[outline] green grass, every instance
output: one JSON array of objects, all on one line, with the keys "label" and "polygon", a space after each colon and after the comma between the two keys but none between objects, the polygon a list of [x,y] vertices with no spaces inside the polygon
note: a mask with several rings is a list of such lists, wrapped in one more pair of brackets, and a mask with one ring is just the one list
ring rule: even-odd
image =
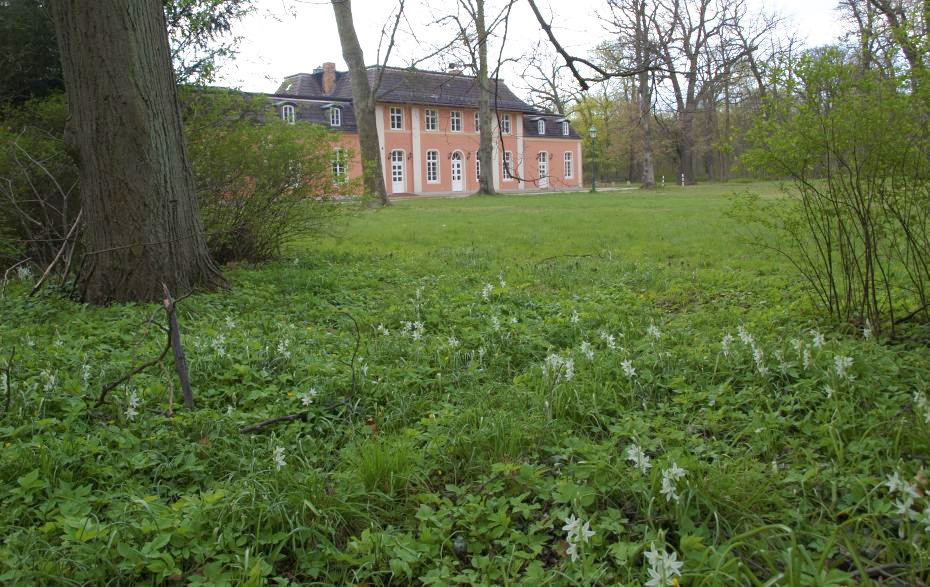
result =
[{"label": "green grass", "polygon": [[[649,580],[648,550],[675,552],[684,585],[850,585],[880,579],[918,585],[927,578],[930,502],[923,495],[930,434],[925,423],[930,352],[921,345],[888,345],[820,322],[788,262],[748,243],[746,228],[727,216],[731,191],[750,189],[775,197],[774,183],[589,194],[534,195],[407,201],[356,216],[334,237],[297,243],[280,263],[227,269],[234,290],[184,299],[180,316],[198,407],[184,412],[170,365],[146,371],[112,392],[106,405],[93,406],[102,386],[160,351],[164,334],[147,321],[156,305],[89,308],[66,301],[53,289],[27,299],[28,282],[6,283],[0,305],[0,355],[4,362],[16,346],[10,380],[11,408],[0,416],[0,582],[12,584],[108,583],[269,584],[406,584],[639,585]],[[564,526],[571,515],[595,532],[571,557]],[[300,412],[306,417],[245,435],[240,429],[266,419]],[[670,488],[662,477],[675,463],[686,471]],[[638,446],[652,466],[639,468],[627,456]],[[909,486],[883,485],[894,472]]]}]

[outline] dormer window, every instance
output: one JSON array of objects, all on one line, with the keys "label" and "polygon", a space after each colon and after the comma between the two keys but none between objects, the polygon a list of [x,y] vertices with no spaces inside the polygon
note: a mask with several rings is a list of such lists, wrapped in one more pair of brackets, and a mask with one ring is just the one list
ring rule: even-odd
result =
[{"label": "dormer window", "polygon": [[404,127],[403,122],[403,111],[401,107],[390,107],[390,128],[393,130],[403,130]]},{"label": "dormer window", "polygon": [[295,113],[295,109],[294,105],[290,104],[283,104],[281,111],[281,116],[284,121],[289,124],[294,124],[296,119]]},{"label": "dormer window", "polygon": [[546,128],[545,121],[541,119],[537,121],[537,133],[540,135],[544,135],[546,132]]},{"label": "dormer window", "polygon": [[561,123],[562,129],[562,135],[565,136],[569,136],[570,132],[570,129],[569,124],[566,120]]},{"label": "dormer window", "polygon": [[507,135],[511,134],[512,130],[511,122],[511,118],[510,114],[503,114],[501,117],[501,133]]},{"label": "dormer window", "polygon": [[337,127],[341,126],[342,122],[342,109],[339,107],[331,107],[330,110],[330,126]]}]

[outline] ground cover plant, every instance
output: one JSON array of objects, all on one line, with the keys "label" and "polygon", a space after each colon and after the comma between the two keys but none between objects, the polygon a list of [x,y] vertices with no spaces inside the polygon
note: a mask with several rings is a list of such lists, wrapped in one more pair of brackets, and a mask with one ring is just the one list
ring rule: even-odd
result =
[{"label": "ground cover plant", "polygon": [[49,287],[34,299],[26,296],[32,277],[23,274],[2,284],[0,442],[0,582],[8,584],[265,584],[782,585],[920,584],[927,581],[930,511],[925,473],[930,443],[929,351],[918,335],[890,343],[864,331],[820,323],[802,283],[781,257],[743,241],[728,193],[746,188],[774,198],[777,186],[764,184],[585,194],[512,196],[402,202],[352,218],[339,238],[296,243],[279,263],[229,268],[232,292],[195,295],[178,304],[197,408],[184,411],[170,366],[148,368],[95,405],[103,387],[159,352],[164,342],[154,305],[80,306]]}]

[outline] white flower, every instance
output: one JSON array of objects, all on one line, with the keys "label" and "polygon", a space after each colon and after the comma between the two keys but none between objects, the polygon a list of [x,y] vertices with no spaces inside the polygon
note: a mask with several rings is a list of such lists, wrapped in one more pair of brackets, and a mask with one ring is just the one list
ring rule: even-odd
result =
[{"label": "white flower", "polygon": [[211,346],[214,351],[221,358],[226,357],[225,342],[225,336],[222,334],[220,334],[211,340]]},{"label": "white flower", "polygon": [[44,390],[46,393],[51,391],[55,386],[57,382],[57,378],[55,374],[47,370],[43,370],[41,373],[44,377],[46,381],[44,388]]},{"label": "white flower", "polygon": [[648,472],[652,465],[649,456],[637,445],[631,445],[627,450],[627,459],[630,461],[644,474]]},{"label": "white flower", "polygon": [[389,336],[390,332],[389,331],[383,324],[384,323],[379,323],[377,327],[376,326],[376,331],[384,336]]},{"label": "white flower", "polygon": [[834,365],[837,376],[842,379],[852,380],[855,377],[847,371],[852,367],[853,363],[852,357],[838,355],[834,357]]},{"label": "white flower", "polygon": [[627,377],[632,378],[636,373],[635,369],[632,365],[632,361],[628,359],[621,362],[621,367],[624,373]]},{"label": "white flower", "polygon": [[561,529],[567,532],[566,541],[569,545],[565,552],[571,557],[573,563],[578,557],[578,547],[580,544],[587,543],[590,537],[595,535],[595,531],[591,530],[589,522],[585,522],[582,526],[581,520],[573,514],[570,517],[565,519],[566,524]]},{"label": "white flower", "polygon": [[647,330],[647,334],[651,336],[657,340],[661,338],[662,334],[660,330],[652,323]]},{"label": "white flower", "polygon": [[866,325],[862,328],[862,334],[864,339],[871,339],[873,335],[873,330],[869,321],[866,321]]},{"label": "white flower", "polygon": [[128,419],[132,420],[138,415],[138,411],[134,408],[130,406],[125,410],[125,415]]},{"label": "white flower", "polygon": [[744,344],[748,346],[752,346],[754,341],[753,336],[747,331],[743,325],[738,325],[738,335],[740,339]]},{"label": "white flower", "polygon": [[825,343],[825,338],[823,334],[817,330],[812,330],[811,332],[813,339],[812,343],[815,348],[821,348]]},{"label": "white flower", "polygon": [[734,337],[730,333],[726,333],[721,342],[722,351],[725,357],[728,357],[730,353],[730,347],[734,340]]},{"label": "white flower", "polygon": [[896,470],[893,474],[888,476],[884,484],[887,486],[890,494],[894,494],[901,490],[901,489],[906,482],[905,482],[900,478],[899,474]]},{"label": "white flower", "polygon": [[486,283],[481,292],[481,297],[486,301],[490,300],[490,296],[493,291],[493,285],[489,283]]},{"label": "white flower", "polygon": [[570,323],[572,324],[576,324],[579,322],[580,318],[579,313],[578,315],[577,311],[573,310],[571,315],[570,318]]},{"label": "white flower", "polygon": [[420,300],[422,296],[423,287],[417,287],[415,291],[415,296],[416,300]]},{"label": "white flower", "polygon": [[453,349],[458,347],[460,343],[458,339],[453,336],[449,336],[447,340],[448,346]]},{"label": "white flower", "polygon": [[499,277],[499,287],[502,289],[506,287],[506,281],[505,281],[502,273],[500,273],[498,277]]},{"label": "white flower", "polygon": [[274,449],[273,454],[273,460],[276,470],[280,471],[282,469],[286,466],[285,455],[285,449],[279,446]]},{"label": "white flower", "polygon": [[227,416],[231,416],[234,412],[234,406],[232,405],[228,405],[226,410],[226,414]]},{"label": "white flower", "polygon": [[477,349],[477,353],[480,361],[481,358],[482,360],[485,355],[486,351],[484,347],[480,347]]},{"label": "white flower", "polygon": [[915,391],[913,397],[915,405],[918,410],[923,412],[924,419],[926,423],[930,424],[930,403],[924,395],[918,391]]},{"label": "white flower", "polygon": [[236,327],[236,323],[232,316],[226,315],[225,320],[226,326],[230,329],[235,329]]},{"label": "white flower", "polygon": [[835,392],[835,391],[830,385],[826,385],[824,389],[825,394],[827,399],[833,398],[832,397]]},{"label": "white flower", "polygon": [[601,331],[600,336],[606,343],[608,349],[612,350],[616,350],[616,340],[614,336],[610,334],[605,331]]},{"label": "white flower", "polygon": [[138,408],[141,402],[136,389],[132,389],[129,396],[127,400],[127,408],[125,412],[126,417],[131,420],[135,418],[138,414],[137,408]]},{"label": "white flower", "polygon": [[288,349],[290,343],[289,339],[285,338],[278,342],[277,349],[278,354],[282,355],[286,359],[290,359],[291,355],[290,351]]},{"label": "white flower", "polygon": [[812,363],[812,355],[810,349],[804,347],[803,354],[803,359],[802,357],[803,366],[805,370],[809,369]]},{"label": "white flower", "polygon": [[89,364],[83,363],[81,371],[81,376],[82,382],[86,387],[89,382],[91,372],[91,368]]},{"label": "white flower", "polygon": [[499,317],[495,315],[491,317],[491,321],[492,329],[496,331],[500,330],[501,323]]},{"label": "white flower", "polygon": [[514,325],[518,324],[518,320],[516,316],[510,318],[510,322],[513,326]]},{"label": "white flower", "polygon": [[311,405],[318,393],[314,387],[310,387],[301,397],[300,400],[303,406],[307,406]]},{"label": "white flower", "polygon": [[677,561],[677,553],[673,551],[669,553],[657,551],[653,542],[650,549],[645,555],[650,567],[648,571],[650,578],[644,585],[647,587],[664,587],[677,584],[675,577],[681,577],[680,570],[684,563]]},{"label": "white flower", "polygon": [[666,496],[667,501],[673,501],[677,503],[680,498],[677,492],[676,482],[687,474],[687,471],[679,466],[673,461],[672,465],[662,471],[662,486],[661,493]]},{"label": "white flower", "polygon": [[767,367],[764,363],[764,354],[761,348],[754,346],[752,348],[752,352],[754,360],[757,370],[760,374],[764,376],[768,375],[769,371]]},{"label": "white flower", "polygon": [[589,360],[594,360],[594,352],[591,345],[588,341],[583,341],[581,344],[581,351],[584,356]]},{"label": "white flower", "polygon": [[29,280],[32,276],[32,271],[28,266],[24,265],[20,265],[17,269],[17,279],[24,281]]},{"label": "white flower", "polygon": [[796,338],[792,338],[790,342],[791,345],[794,349],[796,353],[800,354],[801,350],[803,346],[803,342],[800,339]]},{"label": "white flower", "polygon": [[914,499],[911,496],[907,495],[902,499],[894,500],[893,504],[895,508],[896,513],[901,516],[910,517],[912,507],[914,503]]},{"label": "white flower", "polygon": [[564,358],[556,354],[550,354],[546,359],[543,365],[543,371],[546,376],[553,378],[555,382],[564,377],[565,381],[569,381],[573,378],[574,370],[574,364],[572,358]]}]

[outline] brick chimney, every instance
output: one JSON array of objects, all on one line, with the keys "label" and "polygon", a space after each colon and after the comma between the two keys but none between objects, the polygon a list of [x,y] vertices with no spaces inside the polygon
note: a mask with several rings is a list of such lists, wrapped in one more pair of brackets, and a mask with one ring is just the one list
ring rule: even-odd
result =
[{"label": "brick chimney", "polygon": [[322,65],[323,72],[322,81],[322,87],[323,93],[327,95],[332,94],[335,86],[336,76],[335,63],[331,62],[327,62]]}]

